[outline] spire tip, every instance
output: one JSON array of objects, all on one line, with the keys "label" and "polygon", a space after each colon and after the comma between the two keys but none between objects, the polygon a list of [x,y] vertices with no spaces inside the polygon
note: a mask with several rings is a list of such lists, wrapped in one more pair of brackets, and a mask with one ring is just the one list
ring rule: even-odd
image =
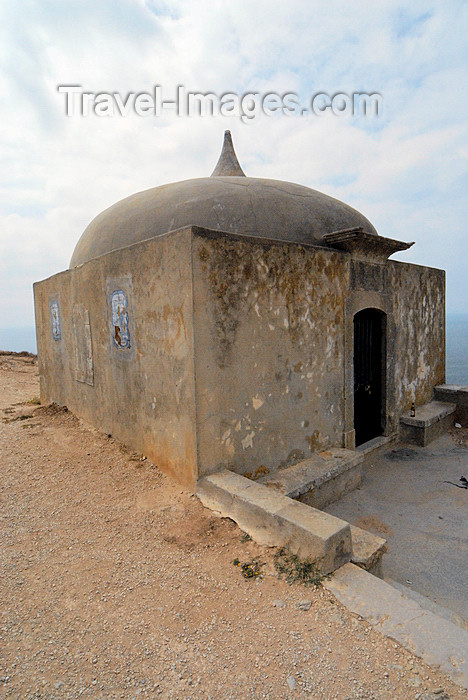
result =
[{"label": "spire tip", "polygon": [[242,169],[237,158],[232,141],[231,132],[227,129],[224,133],[224,138],[222,150],[219,159],[211,177],[224,176],[246,176]]}]

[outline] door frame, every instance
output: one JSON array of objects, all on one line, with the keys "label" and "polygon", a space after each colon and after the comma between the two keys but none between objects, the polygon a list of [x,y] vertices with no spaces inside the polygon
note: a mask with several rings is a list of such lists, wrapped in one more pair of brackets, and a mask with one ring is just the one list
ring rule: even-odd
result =
[{"label": "door frame", "polygon": [[[386,370],[387,362],[386,342],[387,328],[387,316],[385,312],[380,309],[373,307],[367,307],[357,312],[353,317],[353,373],[354,377],[353,396],[353,424],[355,431],[355,443],[356,441],[356,395],[355,391],[356,379],[356,358],[355,354],[356,346],[356,319],[364,313],[369,312],[369,316],[374,318],[375,328],[379,328],[379,338],[380,342],[379,355],[378,387],[379,397],[379,428],[377,434],[370,437],[369,440],[384,435],[386,423],[386,384],[387,374]],[[368,440],[359,443],[359,445],[365,444]]]},{"label": "door frame", "polygon": [[386,322],[386,334],[384,350],[385,363],[382,363],[385,374],[383,385],[385,389],[382,401],[383,435],[388,436],[395,434],[398,430],[398,419],[395,408],[395,383],[396,335],[393,311],[393,300],[391,295],[382,291],[351,290],[345,304],[345,336],[344,340],[345,350],[344,385],[344,426],[342,444],[346,449],[355,449],[354,410],[354,317],[358,312],[368,308],[373,308],[385,314]]}]

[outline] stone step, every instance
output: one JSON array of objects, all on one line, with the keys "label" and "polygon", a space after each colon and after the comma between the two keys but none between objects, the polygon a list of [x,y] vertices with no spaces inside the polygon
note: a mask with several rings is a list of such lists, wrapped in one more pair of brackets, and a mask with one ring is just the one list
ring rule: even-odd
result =
[{"label": "stone step", "polygon": [[434,387],[434,400],[439,401],[464,405],[468,405],[468,387],[459,385],[446,384]]},{"label": "stone step", "polygon": [[351,611],[364,618],[381,633],[400,643],[412,653],[421,658],[428,664],[448,674],[454,682],[464,688],[468,688],[468,632],[427,610],[392,586],[351,563],[347,563],[323,584],[337,599]]},{"label": "stone step", "polygon": [[437,603],[415,590],[390,578],[384,577],[384,581],[401,592],[406,597],[414,601],[422,608],[458,626],[467,631],[468,631],[468,621],[464,619],[451,610]]},{"label": "stone step", "polygon": [[468,387],[459,385],[449,385],[439,385],[434,388],[434,396],[435,400],[439,401],[452,403],[456,405],[456,411],[454,415],[454,420],[459,423],[462,427],[468,427]]},{"label": "stone step", "polygon": [[384,554],[387,550],[387,544],[386,540],[356,526],[350,525],[353,551],[351,561],[358,566],[381,578],[382,578],[382,559]]},{"label": "stone step", "polygon": [[339,448],[330,448],[294,465],[277,471],[261,478],[259,482],[271,489],[275,489],[279,493],[307,504],[315,508],[322,509],[341,498],[347,493],[359,487],[362,479],[362,463],[365,455],[355,451]]},{"label": "stone step", "polygon": [[197,494],[203,505],[233,520],[259,544],[271,546],[286,547],[303,559],[308,558],[315,560],[321,572],[325,574],[330,573],[351,560],[352,551],[351,532],[349,523],[290,498],[274,490],[228,470],[224,470],[203,478],[197,483]]},{"label": "stone step", "polygon": [[394,434],[386,436],[379,436],[371,440],[356,447],[356,451],[364,456],[368,456],[370,453],[374,456],[390,446],[390,445],[398,440],[398,434],[394,432]]},{"label": "stone step", "polygon": [[416,414],[413,418],[409,412],[400,417],[400,438],[405,441],[416,444],[423,447],[440,435],[448,430],[451,426],[453,422],[452,414],[456,412],[456,405],[452,403],[439,401],[435,400],[420,406],[416,407]]}]

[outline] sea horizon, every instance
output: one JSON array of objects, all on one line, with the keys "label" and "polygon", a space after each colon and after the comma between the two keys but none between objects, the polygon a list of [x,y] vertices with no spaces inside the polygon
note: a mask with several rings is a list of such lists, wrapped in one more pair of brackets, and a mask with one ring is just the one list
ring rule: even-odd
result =
[{"label": "sea horizon", "polygon": [[[447,313],[446,322],[446,383],[468,386],[468,313]],[[19,327],[17,328],[0,328],[0,350],[4,351],[19,352],[24,351],[37,353],[35,327]]]}]

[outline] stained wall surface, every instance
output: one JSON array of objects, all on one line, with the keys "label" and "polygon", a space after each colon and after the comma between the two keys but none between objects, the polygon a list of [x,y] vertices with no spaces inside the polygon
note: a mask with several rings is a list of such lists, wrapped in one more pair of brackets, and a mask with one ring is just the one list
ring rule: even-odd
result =
[{"label": "stained wall surface", "polygon": [[444,382],[445,352],[445,277],[443,271],[392,261],[380,265],[353,259],[349,252],[210,231],[194,226],[112,252],[34,285],[42,401],[67,405],[72,411],[153,460],[160,468],[191,487],[199,476],[227,467],[237,472],[254,475],[294,463],[330,447],[354,447],[353,410],[353,317],[362,308],[378,308],[386,314],[385,435],[397,431],[399,416],[416,400],[417,405],[430,400],[434,386]]},{"label": "stained wall surface", "polygon": [[224,466],[252,475],[300,461],[310,454],[335,446],[354,447],[353,315],[364,308],[377,308],[384,312],[386,321],[383,434],[392,435],[398,430],[399,417],[415,399],[417,406],[432,399],[433,387],[445,379],[445,274],[440,270],[392,261],[376,264],[354,259],[348,252],[197,231],[193,244],[195,352],[199,474],[215,471]]},{"label": "stained wall surface", "polygon": [[224,465],[243,473],[254,473],[299,461],[314,451],[320,451],[331,445],[341,445],[343,428],[344,344],[344,305],[349,273],[348,259],[343,254],[326,249],[228,236],[195,235],[193,244],[195,349],[199,474],[215,471]]},{"label": "stained wall surface", "polygon": [[[66,405],[77,415],[149,457],[164,470],[184,483],[193,484],[196,478],[195,406],[193,362],[192,283],[190,252],[190,229],[134,245],[100,257],[72,270],[61,273],[39,283],[34,286],[41,394],[41,401]],[[59,315],[59,339],[57,335],[57,307]]]},{"label": "stained wall surface", "polygon": [[397,331],[395,353],[395,399],[398,415],[410,409],[412,401],[419,405],[432,400],[434,386],[445,383],[445,271],[437,269],[389,260],[387,264],[387,285],[392,295],[394,320]]}]

